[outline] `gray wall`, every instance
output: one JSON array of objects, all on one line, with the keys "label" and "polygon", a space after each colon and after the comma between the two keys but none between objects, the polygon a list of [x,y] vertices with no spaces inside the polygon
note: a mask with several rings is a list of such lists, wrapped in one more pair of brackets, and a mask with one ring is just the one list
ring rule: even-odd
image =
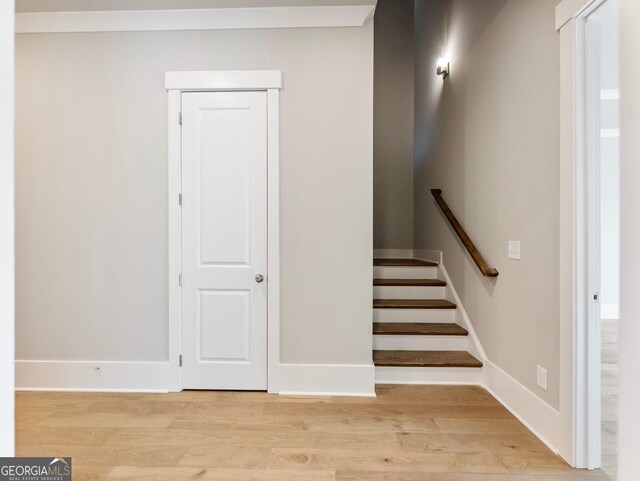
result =
[{"label": "gray wall", "polygon": [[618,430],[619,460],[618,480],[623,481],[640,479],[640,463],[638,463],[638,445],[640,445],[640,384],[638,380],[638,366],[640,359],[640,297],[638,290],[638,272],[640,272],[640,256],[638,250],[640,243],[640,161],[640,95],[640,28],[640,3],[636,0],[620,0],[621,38],[621,148],[621,256],[624,260],[621,265],[621,288],[620,353],[619,368],[620,380],[619,397],[620,401]]},{"label": "gray wall", "polygon": [[372,153],[373,26],[371,21],[361,28],[17,35],[17,359],[67,360],[159,361],[168,360],[167,261],[167,95],[164,89],[165,70],[279,69],[285,74],[281,100],[281,196],[282,300],[281,341],[283,362],[365,364],[371,361]]},{"label": "gray wall", "polygon": [[[558,286],[559,188],[559,39],[554,27],[556,0],[523,1],[519,0],[443,0],[429,6],[429,0],[417,0],[416,8],[415,248],[443,250],[445,264],[489,359],[554,407],[559,405],[559,309]],[[486,259],[501,272],[496,280],[483,278],[434,203],[429,192],[430,188],[442,188],[446,200]],[[444,82],[435,75],[435,50],[445,44],[451,58],[451,75]],[[521,240],[522,261],[512,261],[507,259],[508,240]],[[536,368],[538,364],[548,369],[548,393],[536,387]]]},{"label": "gray wall", "polygon": [[374,100],[374,249],[411,249],[413,245],[413,141],[414,97],[413,8],[413,0],[379,0],[375,13]]},{"label": "gray wall", "polygon": [[5,1],[0,3],[0,437],[0,457],[14,457],[15,424],[14,405],[15,396],[14,385],[14,285],[15,281],[14,270],[14,148],[13,144],[14,78],[14,1]]}]

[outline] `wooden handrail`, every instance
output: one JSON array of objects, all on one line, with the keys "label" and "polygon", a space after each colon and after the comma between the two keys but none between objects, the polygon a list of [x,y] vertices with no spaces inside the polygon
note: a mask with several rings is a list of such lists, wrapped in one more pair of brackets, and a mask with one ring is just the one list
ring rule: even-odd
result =
[{"label": "wooden handrail", "polygon": [[488,265],[463,228],[455,216],[442,197],[442,189],[432,189],[431,192],[436,201],[442,210],[447,219],[450,223],[458,236],[480,270],[485,277],[497,277],[499,274],[497,270]]}]

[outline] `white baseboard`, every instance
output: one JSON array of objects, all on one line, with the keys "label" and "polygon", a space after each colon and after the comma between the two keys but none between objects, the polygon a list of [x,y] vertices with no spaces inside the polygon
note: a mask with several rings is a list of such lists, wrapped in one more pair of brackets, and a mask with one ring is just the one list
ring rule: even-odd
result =
[{"label": "white baseboard", "polygon": [[[127,362],[18,360],[16,364],[16,390],[61,391],[118,392],[169,392],[169,362]],[[279,379],[278,393],[290,395],[357,396],[375,397],[375,371],[373,365],[313,365],[281,364],[278,369]]]},{"label": "white baseboard", "polygon": [[374,249],[374,258],[413,258],[413,249]]},{"label": "white baseboard", "polygon": [[281,364],[278,369],[278,393],[282,395],[346,396],[375,397],[375,369],[373,365],[321,365],[299,364]]},{"label": "white baseboard", "polygon": [[484,387],[553,452],[557,454],[559,452],[556,446],[560,446],[560,413],[499,367],[490,361],[484,360]]},{"label": "white baseboard", "polygon": [[169,362],[116,362],[94,361],[57,361],[35,360],[17,360],[15,365],[16,369],[16,390],[86,391],[99,392],[168,392],[169,376]]}]

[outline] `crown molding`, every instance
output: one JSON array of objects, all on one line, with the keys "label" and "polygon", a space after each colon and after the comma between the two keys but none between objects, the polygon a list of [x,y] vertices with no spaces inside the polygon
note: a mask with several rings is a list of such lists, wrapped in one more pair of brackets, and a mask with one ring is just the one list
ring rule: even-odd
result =
[{"label": "crown molding", "polygon": [[375,5],[358,5],[352,6],[269,7],[160,10],[28,12],[16,14],[16,34],[37,33],[68,33],[91,32],[204,30],[233,29],[296,28],[331,27],[361,27],[375,13]]}]

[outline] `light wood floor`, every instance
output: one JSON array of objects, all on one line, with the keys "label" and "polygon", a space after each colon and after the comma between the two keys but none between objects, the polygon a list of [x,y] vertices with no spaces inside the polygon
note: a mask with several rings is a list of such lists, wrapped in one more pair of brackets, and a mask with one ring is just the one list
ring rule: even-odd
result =
[{"label": "light wood floor", "polygon": [[605,480],[600,472],[574,471],[554,455],[488,393],[477,387],[431,386],[378,386],[378,398],[294,398],[247,392],[188,392],[169,394],[35,393],[17,393],[17,451],[19,456],[73,456],[74,481],[94,479],[168,481],[192,480],[243,481],[543,481]]}]

